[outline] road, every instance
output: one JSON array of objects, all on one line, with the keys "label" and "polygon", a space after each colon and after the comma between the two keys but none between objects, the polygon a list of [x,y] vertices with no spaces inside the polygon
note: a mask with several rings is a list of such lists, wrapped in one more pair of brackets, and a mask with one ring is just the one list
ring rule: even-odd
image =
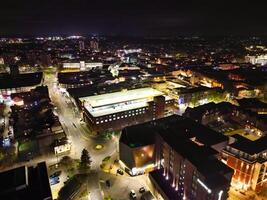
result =
[{"label": "road", "polygon": [[[48,75],[45,74],[44,81],[44,85],[48,86],[50,96],[51,100],[55,107],[55,111],[58,116],[63,128],[72,144],[72,148],[69,156],[75,159],[80,159],[81,151],[85,148],[88,150],[92,161],[92,172],[88,181],[88,193],[89,191],[88,199],[95,200],[102,200],[104,195],[107,196],[111,196],[115,199],[129,199],[129,193],[131,189],[135,190],[138,196],[141,196],[138,192],[139,188],[143,186],[147,187],[143,177],[141,176],[135,177],[123,176],[105,173],[100,169],[100,165],[105,157],[110,156],[114,159],[118,159],[118,136],[108,140],[106,139],[98,138],[91,134],[85,123],[80,121],[80,115],[77,111],[75,106],[65,94],[60,91],[57,85],[56,72]],[[15,163],[10,167],[5,169],[13,168],[25,165],[30,166],[42,161],[46,161],[50,173],[51,173],[50,166],[54,166],[59,161],[60,157],[57,158],[55,155],[50,153],[36,157],[28,162],[23,162]],[[52,186],[53,196],[57,198],[57,193],[64,184],[63,183],[66,179],[67,175],[63,172],[60,178],[61,180],[60,184]],[[101,180],[105,180],[110,179],[113,184],[112,189],[108,189],[98,181]],[[96,150],[95,146],[99,144],[103,145],[102,150]]]},{"label": "road", "polygon": [[[65,94],[61,92],[57,86],[56,73],[45,76],[44,84],[48,86],[50,96],[51,100],[56,108],[56,112],[62,125],[64,130],[71,141],[72,145],[70,156],[75,159],[80,159],[81,153],[84,148],[88,150],[91,157],[92,163],[91,170],[99,170],[99,167],[103,159],[108,156],[114,156],[117,152],[116,153],[117,146],[117,142],[118,138],[107,140],[101,138],[97,138],[91,134],[89,130],[86,125],[80,121],[79,113],[78,115],[75,106]],[[92,198],[93,196],[95,200],[102,199],[102,195],[100,196],[101,193],[97,190],[89,187],[90,195]],[[103,149],[96,151],[94,147],[98,144],[103,145]]]},{"label": "road", "polygon": [[[100,172],[99,174],[101,186],[104,192],[105,197],[110,197],[117,200],[129,200],[129,194],[131,190],[134,190],[137,195],[137,199],[141,199],[141,195],[138,190],[142,187],[145,187],[147,191],[147,187],[142,177],[147,175],[143,175],[134,177],[132,177],[124,175],[123,176],[119,175],[109,174],[104,172]],[[109,180],[111,184],[111,187],[107,187],[105,183],[106,180]]]}]

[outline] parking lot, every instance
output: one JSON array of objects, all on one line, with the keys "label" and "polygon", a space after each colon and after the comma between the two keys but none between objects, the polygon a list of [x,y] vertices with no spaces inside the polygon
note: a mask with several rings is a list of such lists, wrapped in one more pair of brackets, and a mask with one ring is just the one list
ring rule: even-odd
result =
[{"label": "parking lot", "polygon": [[[67,181],[67,175],[64,171],[59,168],[54,167],[56,166],[53,166],[49,167],[49,178],[50,176],[49,180],[50,182],[52,195],[53,199],[57,199],[58,197],[58,193],[60,189],[64,186],[64,182]],[[55,172],[59,172],[60,170],[60,175],[57,177],[59,178],[58,181],[54,180],[58,178],[55,177],[53,178],[51,177]]]},{"label": "parking lot", "polygon": [[[125,174],[123,175],[116,175],[103,172],[100,172],[100,183],[101,187],[104,192],[104,196],[107,197],[111,197],[112,199],[121,200],[128,200],[130,199],[130,195],[129,195],[131,190],[134,190],[137,196],[137,200],[141,198],[141,194],[138,190],[142,187],[145,187],[146,192],[148,190],[144,180],[145,175],[141,176],[131,177]],[[107,186],[106,181],[108,179],[110,183],[110,187]]]}]

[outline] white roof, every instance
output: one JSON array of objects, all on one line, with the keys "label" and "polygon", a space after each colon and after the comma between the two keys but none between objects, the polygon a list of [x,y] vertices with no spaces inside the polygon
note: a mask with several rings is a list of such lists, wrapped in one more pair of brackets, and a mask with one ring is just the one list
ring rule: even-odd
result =
[{"label": "white roof", "polygon": [[85,101],[85,104],[87,104],[91,106],[92,107],[96,107],[124,102],[130,101],[132,100],[148,98],[154,98],[152,97],[163,95],[163,93],[159,91],[152,88],[139,88],[141,89],[136,89],[123,91],[105,94],[92,96],[80,98],[80,101]]}]

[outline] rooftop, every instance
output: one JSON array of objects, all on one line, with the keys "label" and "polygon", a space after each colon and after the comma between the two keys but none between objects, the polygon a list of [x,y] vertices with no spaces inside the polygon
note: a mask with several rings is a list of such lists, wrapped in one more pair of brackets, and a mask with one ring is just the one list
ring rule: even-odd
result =
[{"label": "rooftop", "polygon": [[135,125],[133,126],[127,127],[122,130],[122,133],[119,141],[127,145],[132,148],[154,144],[155,140],[155,132],[153,123],[151,123],[147,122],[149,123]]},{"label": "rooftop", "polygon": [[[177,115],[173,115],[171,116],[154,121],[132,126],[127,127],[123,129],[121,141],[129,145],[130,143],[139,144],[147,144],[149,140],[151,145],[153,135],[157,133],[166,139],[171,145],[171,146],[179,148],[180,141],[184,142],[185,140],[190,141],[188,144],[189,145],[192,143],[190,139],[192,138],[196,138],[196,140],[206,146],[211,146],[228,140],[229,138],[203,125],[197,123],[191,119],[182,117]],[[211,150],[208,151],[211,153],[216,153]]]},{"label": "rooftop", "polygon": [[267,136],[265,136],[257,140],[253,141],[245,139],[241,140],[236,140],[238,141],[234,143],[229,146],[233,148],[249,154],[252,155],[260,153],[267,150]]},{"label": "rooftop", "polygon": [[267,108],[267,104],[263,102],[258,99],[254,98],[245,98],[237,100],[240,106],[246,109],[255,108]]},{"label": "rooftop", "polygon": [[80,98],[80,100],[81,102],[86,101],[84,102],[92,107],[97,107],[101,106],[114,104],[122,102],[130,101],[138,99],[153,98],[151,97],[163,95],[163,93],[159,91],[152,88],[139,88],[141,89],[136,89],[123,91],[98,95]]},{"label": "rooftop", "polygon": [[51,191],[48,176],[47,170],[45,161],[37,164],[37,166],[31,167],[25,167],[25,166],[13,169],[0,173],[0,199],[17,200],[23,200],[28,199],[26,200],[48,199],[52,199]]},{"label": "rooftop", "polygon": [[92,116],[97,117],[125,111],[140,108],[146,107],[148,102],[152,101],[155,96],[159,96],[164,94],[163,93],[154,89],[150,88],[141,88],[139,89],[127,90],[118,92],[110,93],[99,95],[92,96],[81,98],[80,99],[81,102],[84,102],[84,106],[87,110]]},{"label": "rooftop", "polygon": [[22,87],[33,86],[40,84],[42,80],[43,76],[42,72],[39,72],[35,73],[19,74],[15,76],[13,76],[9,74],[0,74],[0,89],[5,89]]},{"label": "rooftop", "polygon": [[1,181],[0,182],[0,195],[6,193],[14,191],[18,189],[19,188],[27,187],[27,183],[28,179],[27,174],[27,169],[24,165],[23,167],[21,167],[13,169],[0,173],[0,180],[3,180]]}]

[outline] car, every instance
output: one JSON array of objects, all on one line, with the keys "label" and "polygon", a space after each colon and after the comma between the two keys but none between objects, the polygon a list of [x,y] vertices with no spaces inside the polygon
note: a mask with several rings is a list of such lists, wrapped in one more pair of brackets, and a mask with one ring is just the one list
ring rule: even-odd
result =
[{"label": "car", "polygon": [[144,187],[142,187],[139,189],[139,193],[141,193],[141,194],[145,192],[146,191]]},{"label": "car", "polygon": [[49,181],[50,179],[50,184],[53,185],[58,184],[60,182],[59,177],[50,177]]},{"label": "car", "polygon": [[124,173],[122,169],[117,169],[117,174],[123,175]]},{"label": "car", "polygon": [[62,171],[58,171],[54,172],[54,173],[50,175],[50,178],[56,177],[60,176],[61,172]]},{"label": "car", "polygon": [[129,196],[130,194],[130,198],[133,199],[137,199],[137,196],[134,190],[131,190]]}]

